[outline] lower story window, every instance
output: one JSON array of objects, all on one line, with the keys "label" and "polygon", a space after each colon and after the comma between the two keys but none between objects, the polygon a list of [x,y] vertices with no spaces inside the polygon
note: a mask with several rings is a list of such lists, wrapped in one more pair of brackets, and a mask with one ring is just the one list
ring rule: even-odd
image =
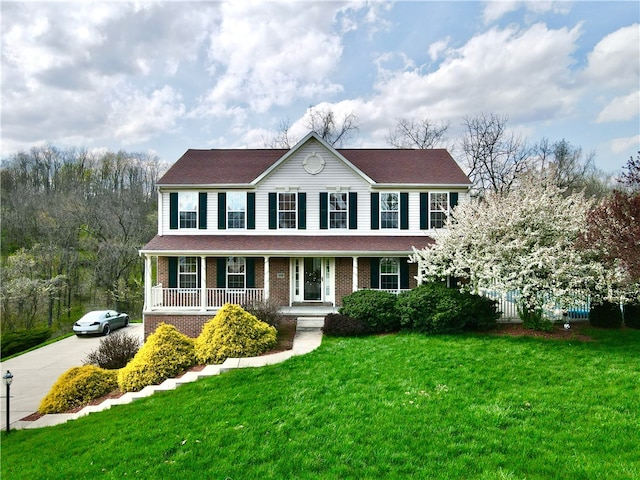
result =
[{"label": "lower story window", "polygon": [[179,257],[178,266],[178,288],[188,289],[197,288],[197,257]]},{"label": "lower story window", "polygon": [[246,261],[244,257],[227,257],[227,281],[226,283],[228,288],[237,289],[244,289],[246,284]]},{"label": "lower story window", "polygon": [[400,270],[399,259],[386,257],[381,259],[380,264],[380,288],[386,290],[397,290],[399,287],[399,280]]}]

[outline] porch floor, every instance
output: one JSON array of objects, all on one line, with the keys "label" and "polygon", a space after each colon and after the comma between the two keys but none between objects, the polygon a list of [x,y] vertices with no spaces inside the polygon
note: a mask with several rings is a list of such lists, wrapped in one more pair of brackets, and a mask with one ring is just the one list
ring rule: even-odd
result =
[{"label": "porch floor", "polygon": [[323,317],[330,313],[338,313],[338,307],[330,306],[317,306],[291,306],[281,307],[280,310],[281,313],[286,316],[294,316],[315,317],[313,316]]}]

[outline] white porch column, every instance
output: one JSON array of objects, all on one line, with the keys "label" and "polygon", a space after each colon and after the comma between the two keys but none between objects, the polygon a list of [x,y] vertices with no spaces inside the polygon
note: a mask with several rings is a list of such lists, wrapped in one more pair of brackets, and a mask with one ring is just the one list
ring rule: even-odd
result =
[{"label": "white porch column", "polygon": [[270,271],[269,267],[270,265],[270,257],[266,256],[264,258],[264,300],[266,301],[269,299],[270,285],[269,279],[270,275],[269,271]]},{"label": "white porch column", "polygon": [[143,310],[145,311],[149,310],[152,306],[152,297],[151,299],[152,291],[152,272],[151,255],[145,255],[144,258],[145,263],[144,296],[144,303]]},{"label": "white porch column", "polygon": [[352,256],[352,292],[356,292],[358,289],[358,257],[354,256],[353,258]]},{"label": "white porch column", "polygon": [[207,306],[207,293],[206,286],[207,282],[206,281],[207,277],[206,266],[206,256],[201,256],[201,280],[200,284],[201,294],[201,310],[206,312]]}]

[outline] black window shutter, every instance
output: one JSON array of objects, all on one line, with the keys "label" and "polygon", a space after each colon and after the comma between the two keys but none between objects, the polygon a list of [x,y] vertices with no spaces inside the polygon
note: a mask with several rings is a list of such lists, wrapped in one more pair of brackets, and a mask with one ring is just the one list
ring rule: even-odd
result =
[{"label": "black window shutter", "polygon": [[422,192],[420,194],[420,229],[424,230],[429,228],[428,227],[428,193]]},{"label": "black window shutter", "polygon": [[349,210],[348,214],[349,220],[349,229],[357,229],[357,192],[349,192]]},{"label": "black window shutter", "polygon": [[450,208],[454,208],[458,203],[458,192],[450,192],[449,195],[449,204]]},{"label": "black window shutter", "polygon": [[222,192],[218,192],[218,229],[222,230],[226,229],[226,193]]},{"label": "black window shutter", "polygon": [[256,258],[246,258],[246,288],[255,288],[255,264]]},{"label": "black window shutter", "polygon": [[379,229],[379,192],[371,192],[371,230],[375,230]]},{"label": "black window shutter", "polygon": [[306,229],[306,193],[302,192],[297,194],[298,200],[298,229],[302,229],[302,230]]},{"label": "black window shutter", "polygon": [[269,221],[269,229],[277,229],[277,193],[269,193],[268,196]]},{"label": "black window shutter", "polygon": [[319,221],[320,229],[328,229],[328,192],[320,192],[320,216]]},{"label": "black window shutter", "polygon": [[371,258],[370,261],[371,278],[370,279],[370,288],[375,289],[379,289],[379,272],[380,258]]},{"label": "black window shutter", "polygon": [[409,194],[406,192],[400,192],[400,228],[404,230],[409,229],[409,213],[408,200]]},{"label": "black window shutter", "polygon": [[199,229],[207,229],[207,192],[199,192]]},{"label": "black window shutter", "polygon": [[217,260],[217,270],[216,274],[217,280],[217,288],[226,288],[226,271],[227,261],[226,257],[218,257]]},{"label": "black window shutter", "polygon": [[178,229],[179,224],[178,219],[178,193],[173,191],[170,195],[170,229]]},{"label": "black window shutter", "polygon": [[169,274],[168,283],[168,288],[178,288],[178,257],[168,257],[168,276]]},{"label": "black window shutter", "polygon": [[409,264],[407,258],[399,258],[400,264],[400,289],[409,289]]},{"label": "black window shutter", "polygon": [[251,230],[255,229],[255,192],[247,192],[247,229]]}]

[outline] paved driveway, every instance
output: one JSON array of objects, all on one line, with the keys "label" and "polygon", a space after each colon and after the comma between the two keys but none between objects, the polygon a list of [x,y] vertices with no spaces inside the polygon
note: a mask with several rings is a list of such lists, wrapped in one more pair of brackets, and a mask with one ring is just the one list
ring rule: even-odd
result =
[{"label": "paved driveway", "polygon": [[[26,416],[36,412],[41,401],[61,374],[70,368],[76,366],[81,366],[88,353],[96,349],[103,337],[80,337],[73,336],[11,359],[0,363],[0,377],[10,370],[14,377],[10,390],[10,423],[13,424]],[[2,429],[6,429],[6,387],[0,379],[0,424]],[[143,324],[137,323],[119,331],[123,331],[131,335],[138,335],[142,341],[143,335]]]}]

